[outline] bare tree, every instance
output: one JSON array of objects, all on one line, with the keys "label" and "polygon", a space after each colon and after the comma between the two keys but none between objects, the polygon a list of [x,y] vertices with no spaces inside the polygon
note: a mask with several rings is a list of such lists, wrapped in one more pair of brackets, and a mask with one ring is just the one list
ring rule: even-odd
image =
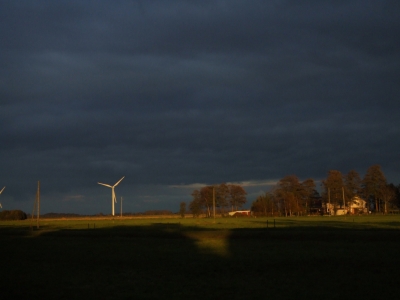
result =
[{"label": "bare tree", "polygon": [[227,184],[225,183],[219,184],[221,185],[216,186],[216,204],[220,209],[222,214],[224,214],[224,211],[227,206],[228,208],[230,195],[229,192],[229,188]]},{"label": "bare tree", "polygon": [[381,194],[381,198],[384,204],[384,213],[387,214],[389,204],[395,202],[396,198],[396,188],[393,184],[389,184],[382,188]]},{"label": "bare tree", "polygon": [[343,202],[343,190],[344,186],[343,177],[341,172],[336,170],[330,170],[328,173],[328,177],[322,182],[324,187],[324,193],[325,199],[328,199],[334,207],[335,212],[335,214],[338,207],[342,206]]},{"label": "bare tree", "polygon": [[182,218],[184,218],[186,213],[186,204],[185,202],[181,202],[180,205],[180,214]]},{"label": "bare tree", "polygon": [[265,193],[265,194],[258,196],[254,202],[252,204],[251,210],[257,213],[260,213],[264,215],[268,215],[269,211],[273,216],[274,212],[274,201],[272,193],[268,192]]},{"label": "bare tree", "polygon": [[362,192],[362,188],[361,187],[362,181],[360,176],[358,172],[354,170],[350,170],[345,176],[344,178],[345,194],[347,199],[351,200],[356,196],[361,196]]},{"label": "bare tree", "polygon": [[[311,181],[307,181],[304,185],[300,182],[297,176],[293,175],[288,175],[281,179],[277,184],[274,190],[274,195],[281,205],[280,205],[286,216],[290,216],[294,213],[300,214],[305,210],[305,206],[307,195],[308,185],[311,185]],[[305,187],[307,186],[307,190]]]},{"label": "bare tree", "polygon": [[230,194],[229,201],[231,205],[232,209],[233,210],[231,211],[236,210],[244,205],[247,201],[246,196],[247,194],[243,187],[239,185],[230,184],[229,186],[228,184],[229,190],[229,196]]},{"label": "bare tree", "polygon": [[362,182],[363,189],[364,195],[366,199],[372,201],[374,204],[375,211],[377,212],[381,211],[381,203],[383,191],[387,184],[385,176],[382,171],[380,165],[371,165],[368,169]]}]

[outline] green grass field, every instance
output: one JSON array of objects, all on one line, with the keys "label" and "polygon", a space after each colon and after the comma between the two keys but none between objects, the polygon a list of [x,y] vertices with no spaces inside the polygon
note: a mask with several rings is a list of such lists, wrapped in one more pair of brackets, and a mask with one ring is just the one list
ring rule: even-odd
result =
[{"label": "green grass field", "polygon": [[0,271],[1,295],[9,295],[5,299],[24,297],[48,299],[257,299],[267,298],[278,299],[311,299],[315,297],[322,299],[390,299],[398,297],[400,272],[400,216],[364,216],[360,217],[312,217],[278,218],[270,218],[164,219],[160,218],[130,219],[40,220],[40,229],[30,227],[30,220],[0,222],[1,264]]}]

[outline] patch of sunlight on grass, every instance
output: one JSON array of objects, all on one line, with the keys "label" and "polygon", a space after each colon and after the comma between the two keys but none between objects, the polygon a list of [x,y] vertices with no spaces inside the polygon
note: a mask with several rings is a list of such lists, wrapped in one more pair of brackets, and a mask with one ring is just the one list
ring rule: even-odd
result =
[{"label": "patch of sunlight on grass", "polygon": [[28,231],[28,237],[38,237],[42,235],[44,235],[48,233],[56,232],[59,230],[55,229],[41,229],[39,230],[34,228]]},{"label": "patch of sunlight on grass", "polygon": [[206,232],[205,234],[204,232],[198,233],[199,232],[194,233],[192,232],[185,235],[195,241],[195,244],[202,252],[209,253],[223,257],[230,258],[231,254],[229,250],[229,233],[220,233],[218,234]]}]

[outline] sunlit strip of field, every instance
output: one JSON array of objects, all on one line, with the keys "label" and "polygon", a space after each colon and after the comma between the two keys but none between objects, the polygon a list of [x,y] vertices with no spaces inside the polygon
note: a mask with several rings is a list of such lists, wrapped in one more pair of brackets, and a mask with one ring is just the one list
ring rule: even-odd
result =
[{"label": "sunlit strip of field", "polygon": [[193,228],[208,230],[225,230],[242,228],[243,229],[272,228],[301,229],[316,229],[320,228],[331,229],[400,229],[400,215],[366,215],[362,216],[321,216],[289,217],[243,217],[237,218],[233,217],[201,218],[183,218],[164,216],[122,217],[110,217],[112,216],[100,217],[66,218],[56,219],[29,219],[21,221],[0,221],[0,227],[6,227],[23,228],[30,227],[34,230],[38,228],[43,229],[89,229],[128,226],[150,226],[155,224],[174,225],[179,225],[181,230]]}]

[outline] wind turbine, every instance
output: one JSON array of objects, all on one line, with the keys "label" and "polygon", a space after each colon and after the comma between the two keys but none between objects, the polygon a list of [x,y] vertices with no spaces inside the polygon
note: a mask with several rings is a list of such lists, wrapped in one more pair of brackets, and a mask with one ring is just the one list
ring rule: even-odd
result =
[{"label": "wind turbine", "polygon": [[115,213],[115,208],[114,204],[118,201],[116,201],[115,191],[114,193],[114,188],[123,180],[125,176],[123,176],[117,183],[112,186],[111,185],[98,182],[98,184],[108,187],[112,189],[112,214],[114,217]]},{"label": "wind turbine", "polygon": [[[0,192],[0,196],[5,188],[5,185]],[[0,204],[0,208],[2,208],[1,202]]]}]

